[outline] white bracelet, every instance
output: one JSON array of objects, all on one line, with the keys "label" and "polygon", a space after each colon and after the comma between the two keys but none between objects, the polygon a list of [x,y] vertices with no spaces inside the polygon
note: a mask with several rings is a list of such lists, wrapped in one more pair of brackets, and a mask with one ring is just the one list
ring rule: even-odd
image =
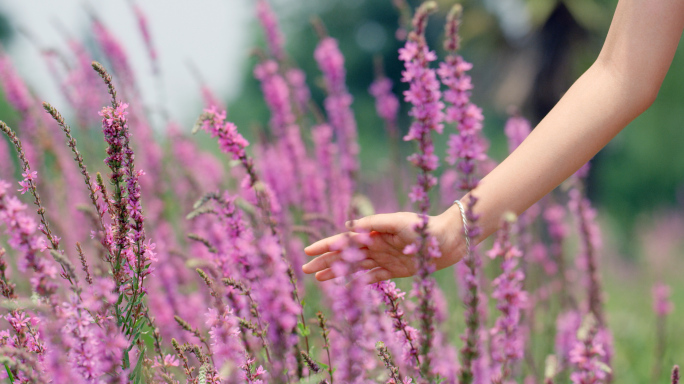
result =
[{"label": "white bracelet", "polygon": [[454,202],[459,208],[462,217],[464,232],[466,244],[466,255],[470,255],[470,240],[468,234],[468,229],[467,220],[464,207],[460,200],[455,200]]}]

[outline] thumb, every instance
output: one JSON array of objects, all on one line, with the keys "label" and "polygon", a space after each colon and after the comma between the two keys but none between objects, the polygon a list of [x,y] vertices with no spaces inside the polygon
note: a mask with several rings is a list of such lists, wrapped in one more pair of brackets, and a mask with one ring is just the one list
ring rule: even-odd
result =
[{"label": "thumb", "polygon": [[368,216],[360,219],[346,222],[345,225],[351,232],[369,232],[374,231],[384,233],[398,233],[406,224],[405,218],[399,213],[395,213],[393,214],[380,214]]}]

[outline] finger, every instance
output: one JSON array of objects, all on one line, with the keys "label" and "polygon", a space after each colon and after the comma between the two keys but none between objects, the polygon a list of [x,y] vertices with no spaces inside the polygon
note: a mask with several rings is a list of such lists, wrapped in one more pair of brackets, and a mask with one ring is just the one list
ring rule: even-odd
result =
[{"label": "finger", "polygon": [[379,265],[376,260],[370,259],[365,259],[361,261],[358,263],[356,270],[371,270],[379,266]]},{"label": "finger", "polygon": [[359,232],[369,232],[374,231],[384,233],[398,233],[406,224],[401,214],[393,213],[395,214],[380,214],[368,216],[360,219],[346,222],[345,225],[350,231]]},{"label": "finger", "polygon": [[339,276],[335,274],[332,268],[327,268],[320,270],[316,272],[315,278],[320,281],[325,281],[340,277],[347,276],[351,275],[359,271],[366,270],[371,270],[378,267],[377,261],[370,259],[364,259],[357,264],[344,275]]},{"label": "finger", "polygon": [[304,249],[305,253],[310,256],[315,256],[320,255],[326,252],[335,251],[339,250],[344,241],[344,237],[348,235],[347,233],[342,233],[318,241],[308,246]]},{"label": "finger", "polygon": [[328,252],[315,258],[306,264],[302,265],[302,271],[307,274],[309,274],[321,271],[325,269],[331,268],[334,263],[341,260],[341,252],[337,251]]},{"label": "finger", "polygon": [[336,277],[332,270],[332,269],[329,268],[322,271],[316,273],[315,276],[316,279],[321,282],[327,281],[335,278]]},{"label": "finger", "polygon": [[390,272],[386,269],[381,267],[377,267],[379,268],[372,269],[365,277],[368,285],[373,284],[381,281],[388,280],[392,277]]},{"label": "finger", "polygon": [[[317,257],[306,264],[302,266],[302,271],[307,274],[318,272],[330,268],[332,268],[333,264],[342,260],[342,251],[332,251],[334,252],[329,252]],[[366,270],[374,268],[378,266],[376,261],[368,258],[369,254],[368,249],[360,249],[366,258],[358,263],[356,270]]]}]

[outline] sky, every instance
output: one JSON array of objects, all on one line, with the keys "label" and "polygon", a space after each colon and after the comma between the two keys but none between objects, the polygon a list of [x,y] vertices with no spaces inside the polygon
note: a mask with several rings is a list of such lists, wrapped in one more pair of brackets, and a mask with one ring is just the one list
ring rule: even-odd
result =
[{"label": "sky", "polygon": [[37,45],[66,51],[64,34],[58,30],[62,27],[71,35],[82,41],[89,39],[90,32],[89,11],[94,12],[119,39],[126,49],[146,104],[153,105],[163,102],[175,118],[186,124],[194,120],[201,108],[198,82],[188,63],[192,62],[209,85],[219,96],[228,100],[238,95],[245,62],[252,44],[249,31],[254,31],[253,2],[248,0],[198,0],[188,1],[144,0],[136,3],[147,16],[152,38],[159,53],[164,92],[159,92],[158,82],[152,74],[152,68],[130,1],[61,0],[57,1],[33,0],[0,1],[0,10],[9,20],[13,31],[28,31],[17,33],[6,48],[21,75],[35,92],[58,108],[66,104],[48,71]]}]

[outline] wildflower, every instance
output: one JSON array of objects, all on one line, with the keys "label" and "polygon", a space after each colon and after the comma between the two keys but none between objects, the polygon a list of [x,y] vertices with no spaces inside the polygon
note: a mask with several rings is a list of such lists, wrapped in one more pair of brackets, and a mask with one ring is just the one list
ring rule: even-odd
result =
[{"label": "wildflower", "polygon": [[531,132],[531,126],[528,120],[522,117],[517,115],[513,115],[508,119],[504,128],[504,132],[508,138],[509,142],[509,152],[513,152]]},{"label": "wildflower", "polygon": [[336,40],[330,37],[325,37],[320,40],[314,52],[314,57],[323,75],[327,95],[324,101],[325,108],[330,126],[333,128],[338,141],[337,147],[339,151],[341,174],[330,188],[333,194],[331,198],[333,216],[336,223],[341,223],[349,219],[351,200],[355,185],[356,172],[358,171],[358,154],[359,150],[357,138],[357,124],[351,106],[353,98],[345,86],[346,71],[344,67],[344,57],[340,51]]},{"label": "wildflower", "polygon": [[413,365],[419,366],[419,352],[416,346],[419,339],[418,331],[409,325],[405,317],[405,313],[401,307],[401,303],[404,299],[406,293],[399,290],[394,282],[390,281],[382,281],[373,285],[373,288],[382,293],[382,299],[387,307],[386,311],[393,321],[393,325],[396,335],[400,338],[404,348],[404,360]]},{"label": "wildflower", "polygon": [[653,301],[653,309],[657,316],[662,317],[667,315],[671,313],[673,309],[673,305],[670,299],[670,287],[661,283],[659,283],[654,285],[652,289]]},{"label": "wildflower", "polygon": [[271,8],[266,0],[258,0],[256,7],[257,17],[264,31],[270,54],[277,60],[283,60],[285,55],[283,47],[284,43],[284,38],[280,30],[277,19]]},{"label": "wildflower", "polygon": [[[575,370],[570,377],[571,381],[575,384],[596,384],[604,382],[607,379],[610,369],[602,360],[606,355],[606,351],[603,347],[603,343],[600,342],[597,337],[598,329],[596,325],[595,320],[586,320],[579,330],[577,340],[570,352],[569,358],[571,363],[575,366]],[[592,317],[587,318],[592,319]]]},{"label": "wildflower", "polygon": [[502,274],[493,280],[494,291],[491,296],[498,300],[497,309],[502,312],[491,331],[492,338],[491,342],[492,358],[498,366],[495,375],[495,380],[506,383],[511,377],[514,364],[523,357],[524,349],[524,343],[520,328],[521,312],[527,301],[527,295],[523,288],[524,273],[518,268],[518,261],[523,254],[511,243],[512,226],[513,222],[507,218],[499,232],[493,247],[489,254],[491,258],[501,258]]},{"label": "wildflower", "polygon": [[225,121],[226,115],[226,111],[218,112],[215,106],[205,110],[200,122],[200,128],[211,134],[212,137],[218,137],[219,146],[223,151],[232,155],[233,159],[238,160],[244,159],[246,155],[245,148],[250,144],[238,132],[236,127],[233,123]]},{"label": "wildflower", "polygon": [[92,25],[92,29],[95,39],[101,50],[111,65],[113,69],[121,78],[126,85],[131,85],[134,83],[133,72],[129,64],[127,56],[123,47],[116,37],[106,28],[102,21],[94,17],[93,16]]},{"label": "wildflower", "polygon": [[399,108],[399,101],[396,96],[392,93],[392,81],[388,78],[384,77],[380,77],[373,82],[369,88],[369,92],[376,100],[376,110],[379,116],[384,120],[385,120],[387,129],[392,132],[396,130],[397,115]]},{"label": "wildflower", "polygon": [[0,84],[3,89],[5,97],[12,107],[18,111],[25,113],[30,109],[34,102],[27,87],[24,82],[16,71],[9,58],[4,52],[0,52]]},{"label": "wildflower", "polygon": [[[444,118],[442,110],[444,106],[441,100],[440,84],[434,69],[430,68],[430,62],[436,60],[436,54],[429,49],[425,41],[424,30],[428,15],[435,11],[436,5],[432,2],[425,3],[417,10],[413,20],[414,29],[404,47],[399,50],[399,58],[405,63],[401,81],[409,83],[409,89],[404,92],[404,100],[412,104],[409,114],[414,120],[404,141],[417,141],[418,151],[407,159],[420,170],[417,184],[411,188],[410,198],[418,207],[421,220],[414,229],[418,235],[416,242],[406,247],[404,254],[418,253],[418,270],[413,290],[418,299],[422,338],[421,343],[421,375],[428,380],[432,378],[430,359],[430,353],[435,332],[433,323],[435,311],[435,305],[432,292],[436,289],[435,280],[429,276],[435,269],[430,259],[442,256],[433,237],[427,231],[428,226],[430,202],[428,194],[438,181],[431,173],[437,168],[439,160],[435,154],[431,135],[433,131],[441,134],[443,127],[442,122]],[[418,252],[425,247],[427,252]]]}]

